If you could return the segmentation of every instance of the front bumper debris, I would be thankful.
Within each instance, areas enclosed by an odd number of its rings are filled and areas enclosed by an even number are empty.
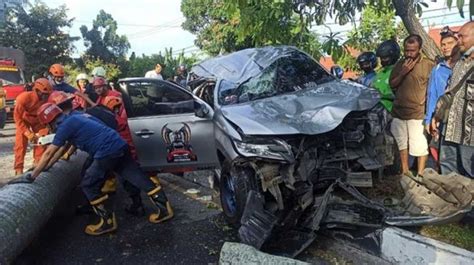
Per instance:
[[[361,232],[365,230],[364,239],[371,238],[377,246],[380,240],[375,231],[386,226],[415,226],[447,223],[456,221],[472,210],[474,184],[471,179],[455,174],[445,176],[437,174],[433,169],[426,169],[421,179],[411,179],[407,177],[402,177],[401,182],[405,195],[401,203],[403,207],[389,208],[364,196],[352,185],[339,178],[326,189],[322,196],[311,192],[312,196],[308,196],[308,186],[295,201],[292,208],[285,211],[271,211],[265,208],[265,197],[258,192],[252,191],[248,198],[245,212],[241,221],[242,225],[239,230],[239,235],[242,242],[271,253],[291,257],[297,256],[317,238],[318,232],[327,231],[344,234],[348,237],[356,238]]]

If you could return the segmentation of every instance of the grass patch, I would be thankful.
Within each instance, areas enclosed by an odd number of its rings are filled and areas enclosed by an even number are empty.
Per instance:
[[[420,233],[425,236],[447,243],[466,249],[470,251],[474,251],[474,224],[446,224],[448,225],[429,226],[425,226],[421,228]]]

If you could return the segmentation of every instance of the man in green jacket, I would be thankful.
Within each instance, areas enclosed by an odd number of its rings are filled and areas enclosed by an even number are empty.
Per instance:
[[[380,58],[382,68],[376,75],[372,83],[372,87],[376,89],[381,95],[381,102],[387,110],[388,112],[392,111],[394,95],[390,86],[389,81],[390,76],[393,68],[395,64],[398,60],[400,56],[400,48],[397,42],[393,40],[387,40],[380,44],[376,51],[376,55]]]

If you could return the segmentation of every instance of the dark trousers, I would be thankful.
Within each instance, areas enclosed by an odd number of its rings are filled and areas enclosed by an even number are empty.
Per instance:
[[[467,177],[474,178],[474,147],[444,141],[444,136],[441,142],[440,153],[440,165],[442,174],[448,174],[454,172]]]
[[[133,193],[137,193],[141,190],[148,192],[154,189],[155,185],[139,167],[136,161],[132,158],[127,148],[122,151],[113,155],[98,159],[92,159],[89,166],[86,169],[81,182],[81,187],[88,200],[91,201],[102,196],[101,189],[107,178],[108,172],[114,172],[117,176],[120,182],[124,184],[124,188],[129,194]]]

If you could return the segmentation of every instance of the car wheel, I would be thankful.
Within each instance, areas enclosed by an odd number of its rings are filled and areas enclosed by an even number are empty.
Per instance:
[[[228,170],[222,170],[219,183],[220,195],[220,200],[225,217],[228,222],[236,227],[240,227],[240,222],[246,203],[248,194],[252,190],[256,190],[256,185],[254,179],[254,171],[250,168],[237,166],[233,166]]]

